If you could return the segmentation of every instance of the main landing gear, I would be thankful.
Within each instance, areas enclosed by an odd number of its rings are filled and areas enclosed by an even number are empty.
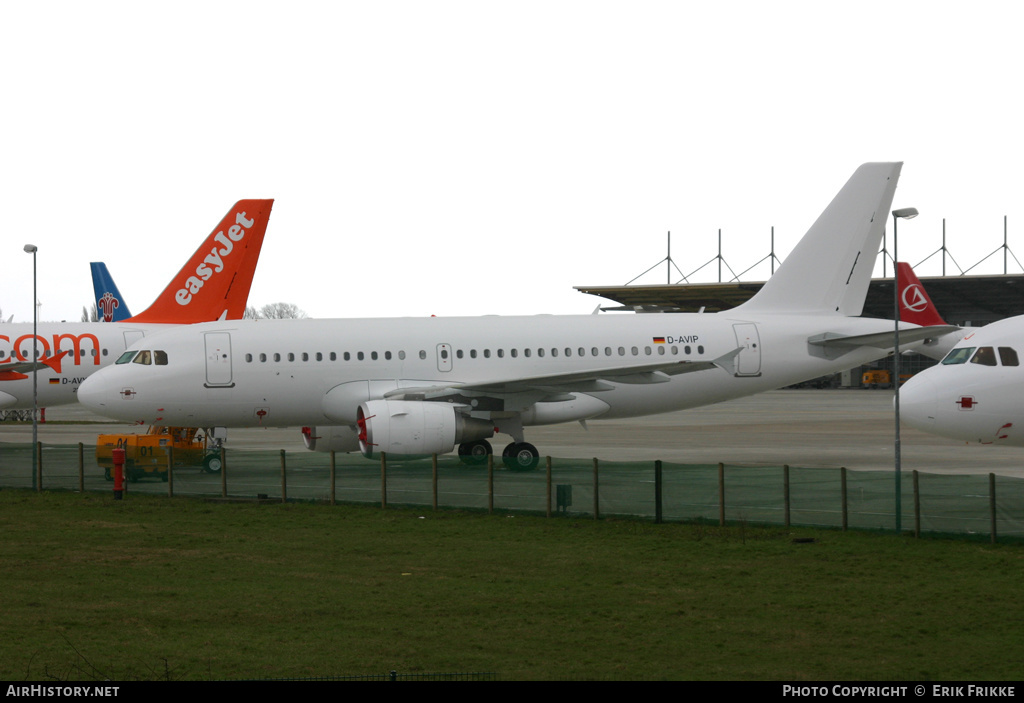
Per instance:
[[[527,471],[535,469],[539,463],[539,453],[535,446],[526,442],[512,442],[503,449],[502,456],[502,461],[508,470],[519,471]],[[460,460],[466,465],[480,465],[486,463],[487,457],[493,453],[490,443],[484,439],[476,441],[460,444],[458,450]]]

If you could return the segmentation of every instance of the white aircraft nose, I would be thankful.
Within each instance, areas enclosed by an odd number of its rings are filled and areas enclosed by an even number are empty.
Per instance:
[[[79,387],[76,395],[79,403],[92,410],[98,413],[103,414],[106,407],[106,400],[108,396],[105,380],[101,377],[101,371],[87,378]]]
[[[0,391],[0,408],[5,408],[16,404],[18,400],[17,397],[2,391]]]
[[[934,431],[938,398],[938,388],[927,372],[922,372],[908,381],[900,389],[900,416],[901,422],[920,430],[927,431]]]

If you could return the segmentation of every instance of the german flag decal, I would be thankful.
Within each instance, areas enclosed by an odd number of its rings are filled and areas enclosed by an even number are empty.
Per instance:
[[[653,339],[653,343],[656,344],[665,344],[666,342],[665,337],[654,337]]]

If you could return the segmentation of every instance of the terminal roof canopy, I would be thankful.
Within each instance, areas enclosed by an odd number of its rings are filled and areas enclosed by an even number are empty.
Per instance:
[[[1024,274],[969,276],[922,277],[921,281],[939,312],[948,323],[961,325],[968,323],[977,326],[1007,317],[1024,314]],[[618,303],[602,308],[608,310],[645,308],[651,311],[680,312],[697,312],[703,307],[706,312],[716,312],[733,308],[749,299],[763,286],[763,282],[734,282],[666,285],[606,286],[574,286],[581,292],[603,297]],[[893,282],[891,278],[871,280],[863,314],[866,317],[893,319]]]

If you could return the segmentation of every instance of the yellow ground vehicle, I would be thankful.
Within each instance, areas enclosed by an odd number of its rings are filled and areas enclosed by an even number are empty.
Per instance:
[[[96,448],[96,459],[99,466],[103,468],[106,480],[113,480],[113,465],[112,452],[115,447],[123,447],[125,451],[125,477],[132,482],[144,476],[158,477],[167,482],[167,447],[173,447],[173,466],[202,466],[208,471],[216,473],[220,467],[219,456],[207,454],[207,436],[196,428],[150,426],[145,434],[102,434],[98,436]]]
[[[862,375],[862,386],[870,388],[887,388],[891,387],[891,371],[884,370],[873,370],[865,371]]]

